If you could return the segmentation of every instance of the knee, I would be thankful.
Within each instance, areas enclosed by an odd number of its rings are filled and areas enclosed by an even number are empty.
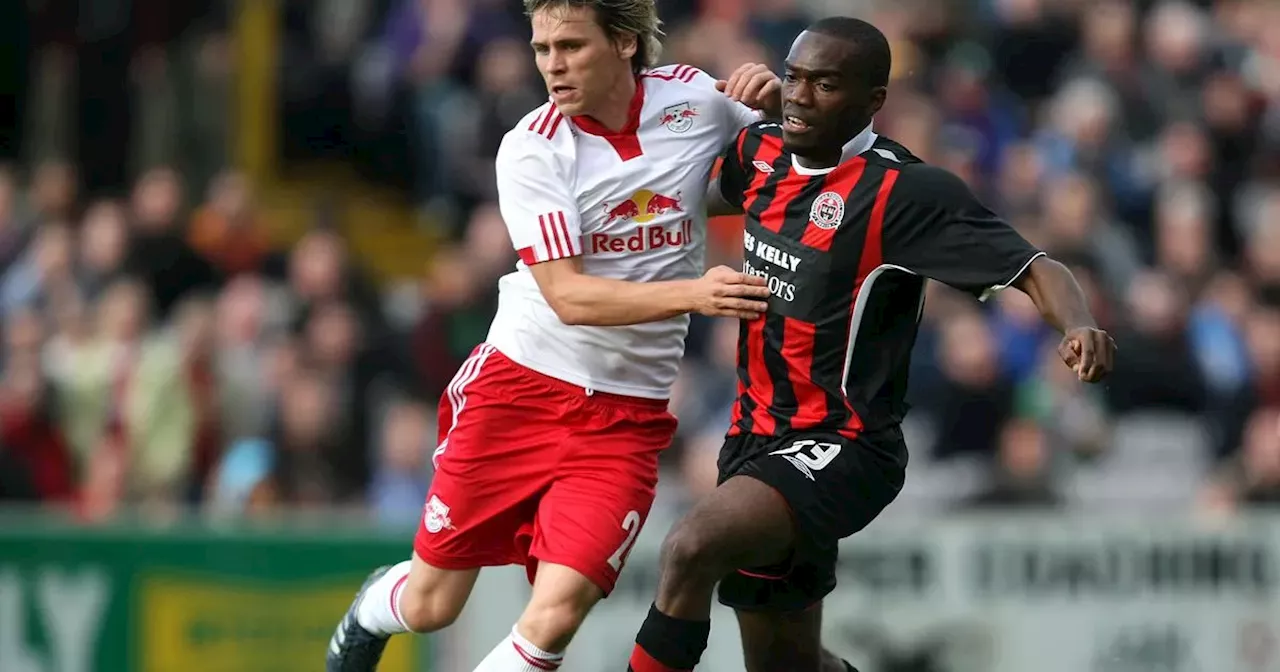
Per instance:
[[[410,586],[406,585],[404,591],[400,596],[399,605],[401,619],[411,632],[420,633],[434,632],[453,624],[460,615],[463,605],[461,601],[451,600],[445,592],[426,589],[410,590]]]
[[[526,639],[543,650],[554,652],[563,651],[568,645],[585,619],[591,607],[570,601],[559,601],[550,603],[530,603],[521,617],[518,624],[519,631]]]
[[[723,575],[732,569],[718,551],[718,547],[712,535],[700,529],[696,524],[683,523],[677,525],[664,540],[661,550],[661,569],[663,576],[669,579],[690,579],[703,578],[713,581],[719,580]]]

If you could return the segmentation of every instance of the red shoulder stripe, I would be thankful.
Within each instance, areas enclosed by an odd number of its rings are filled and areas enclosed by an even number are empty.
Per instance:
[[[529,126],[528,130],[533,131],[549,139],[553,138],[563,119],[563,115],[554,104],[548,104],[547,108],[538,115]]]
[[[555,109],[554,105],[548,103],[546,107],[540,110],[538,114],[528,128],[531,131],[536,131],[546,120]]]
[[[678,80],[688,84],[702,71],[695,67],[683,64],[679,64],[674,66],[667,66],[645,73],[643,77],[659,79],[666,81]]]

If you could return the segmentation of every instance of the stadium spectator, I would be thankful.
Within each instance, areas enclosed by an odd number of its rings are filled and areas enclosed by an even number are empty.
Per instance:
[[[228,172],[217,177],[211,186],[208,201],[196,212],[187,235],[190,246],[213,265],[223,276],[233,276],[242,273],[261,271],[270,251],[270,242],[255,211],[251,187],[244,175]]]
[[[5,496],[63,502],[79,496],[88,514],[165,498],[239,515],[273,509],[280,502],[342,502],[394,520],[428,479],[411,447],[424,400],[435,401],[494,313],[495,277],[514,264],[494,202],[493,159],[502,131],[545,98],[529,63],[525,22],[512,2],[398,0],[372,3],[287,3],[280,65],[282,173],[294,178],[316,158],[370,168],[379,188],[405,180],[430,232],[446,234],[401,287],[375,272],[387,249],[365,245],[347,218],[373,189],[309,214],[229,162],[232,86],[219,86],[216,70],[240,67],[224,37],[222,11],[193,22],[187,9],[132,26],[140,40],[91,35],[81,44],[66,3],[45,3],[33,24],[28,122],[20,135],[27,145],[0,172],[0,301],[7,340],[0,350],[0,487]],[[1076,469],[1113,470],[1110,459],[1153,412],[1207,430],[1195,447],[1207,498],[1229,503],[1266,500],[1266,413],[1280,405],[1280,37],[1280,7],[1264,0],[1055,2],[997,0],[967,14],[946,3],[891,3],[867,11],[894,44],[893,92],[875,126],[925,158],[954,170],[1026,236],[1070,265],[1120,349],[1112,381],[1104,390],[1088,390],[1044,365],[1046,337],[1014,294],[983,305],[930,286],[910,375],[912,464],[922,482],[970,464],[1044,463],[1045,485],[1063,507],[1089,503],[1067,481]],[[664,2],[666,60],[725,75],[745,60],[778,63],[796,28],[820,14],[849,12],[847,3],[819,0]],[[714,485],[714,458],[733,393],[732,322],[696,319],[672,408],[682,421],[674,450],[662,460],[668,484],[683,503]],[[102,64],[101,72],[134,69],[144,90],[87,80],[71,66],[111,39],[128,45],[129,57]],[[708,264],[741,263],[741,217],[716,218],[706,238]],[[974,488],[931,486],[889,509],[972,500],[992,484],[978,479]],[[72,92],[109,85],[111,118],[87,118]],[[164,123],[117,137],[76,137],[122,124],[122,110],[134,126],[154,117]],[[1187,490],[1152,470],[1140,493]],[[204,197],[189,214],[184,194]],[[122,178],[133,166],[160,167]],[[146,46],[168,44],[163,59]]]

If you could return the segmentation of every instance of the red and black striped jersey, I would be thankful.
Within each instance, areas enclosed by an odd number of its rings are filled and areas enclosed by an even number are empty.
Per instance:
[[[744,272],[766,278],[772,294],[765,316],[741,324],[738,351],[738,394],[729,435],[751,433],[775,437],[791,430],[834,431],[852,438],[861,432],[895,427],[906,414],[907,371],[923,307],[925,279],[933,279],[983,298],[1013,282],[1042,253],[976,199],[966,185],[951,172],[926,164],[893,140],[872,134],[868,149],[828,170],[797,169],[783,145],[780,125],[765,121],[745,128],[726,150],[719,184],[725,200],[745,210]]]

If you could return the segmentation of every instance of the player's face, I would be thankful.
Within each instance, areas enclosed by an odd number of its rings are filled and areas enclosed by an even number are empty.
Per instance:
[[[559,6],[537,11],[532,17],[532,41],[536,63],[553,101],[562,113],[569,116],[588,115],[617,87],[620,79],[631,77],[630,59],[636,50],[635,40],[617,41],[611,40],[596,20],[594,12],[588,8]]]
[[[865,127],[884,100],[884,87],[869,87],[852,74],[857,72],[854,46],[841,39],[805,31],[794,42],[787,59],[783,84],[783,129],[784,141],[790,151],[803,157],[824,158],[838,158],[841,148]]]

